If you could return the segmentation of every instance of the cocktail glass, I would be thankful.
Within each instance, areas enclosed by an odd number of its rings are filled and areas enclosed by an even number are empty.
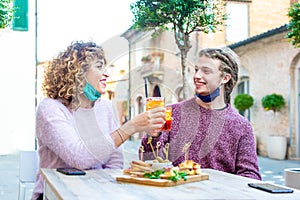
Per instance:
[[[165,107],[165,98],[163,97],[148,97],[146,100],[146,110],[149,110],[158,107]],[[168,131],[172,130],[171,129],[172,119],[172,107],[166,107],[166,118],[165,116],[166,121],[164,125],[163,125],[161,130]]]
[[[146,110],[148,110],[159,107],[164,107],[165,105],[165,98],[163,97],[148,97],[146,100]]]
[[[172,115],[172,107],[166,107],[166,115],[165,119],[166,121],[162,128],[162,130],[166,131],[170,131],[171,130],[172,120],[173,120]]]

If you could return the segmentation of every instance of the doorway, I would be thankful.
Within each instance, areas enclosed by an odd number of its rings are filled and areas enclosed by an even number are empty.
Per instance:
[[[295,95],[296,99],[295,98],[297,109],[295,110],[297,110],[296,124],[297,129],[296,130],[296,138],[295,136],[296,142],[296,153],[297,157],[300,157],[300,125],[299,121],[300,117],[300,96],[299,98],[300,92],[300,63],[299,61],[296,67],[296,85]]]
[[[153,97],[161,97],[161,93],[160,88],[157,84],[154,88],[153,93]]]

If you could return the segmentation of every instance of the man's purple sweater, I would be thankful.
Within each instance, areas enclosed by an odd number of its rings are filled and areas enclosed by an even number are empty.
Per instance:
[[[156,152],[157,142],[161,142],[158,152],[160,157],[167,158],[163,150],[166,144],[169,143],[168,159],[176,166],[186,159],[192,160],[201,164],[201,168],[210,168],[251,178],[261,180],[258,166],[255,141],[254,136],[250,122],[238,113],[229,105],[224,110],[214,110],[206,109],[198,105],[195,98],[187,100],[172,105],[173,111],[172,118],[173,116],[172,130],[163,132],[160,137],[152,138],[152,146]],[[143,155],[144,160],[152,160],[154,157],[151,146],[147,144],[149,136],[145,135],[142,140],[142,145],[145,151]],[[190,144],[187,158],[186,156],[183,149],[186,144]]]

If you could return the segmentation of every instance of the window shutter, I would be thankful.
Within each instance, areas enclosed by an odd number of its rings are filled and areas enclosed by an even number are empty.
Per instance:
[[[28,0],[15,0],[14,3],[14,10],[15,10],[13,18],[13,25],[12,23],[13,30],[22,31],[28,31]]]

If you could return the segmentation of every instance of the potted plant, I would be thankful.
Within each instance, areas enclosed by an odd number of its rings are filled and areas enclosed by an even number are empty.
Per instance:
[[[272,94],[267,95],[262,98],[262,105],[263,107],[266,111],[271,110],[275,113],[274,114],[279,111],[284,107],[285,103],[285,101],[282,95],[274,93]]]
[[[267,148],[268,156],[273,159],[278,159],[280,160],[285,159],[287,148],[287,138],[284,136],[271,134],[268,136],[267,143]],[[274,93],[264,96],[262,99],[262,107],[263,107],[265,111],[271,111],[274,113],[274,117],[276,113],[281,111],[281,110],[285,105],[285,101],[282,95]]]
[[[234,99],[234,104],[235,108],[239,111],[240,114],[244,116],[245,110],[249,109],[249,108],[253,105],[254,101],[253,97],[248,94],[238,94]]]

